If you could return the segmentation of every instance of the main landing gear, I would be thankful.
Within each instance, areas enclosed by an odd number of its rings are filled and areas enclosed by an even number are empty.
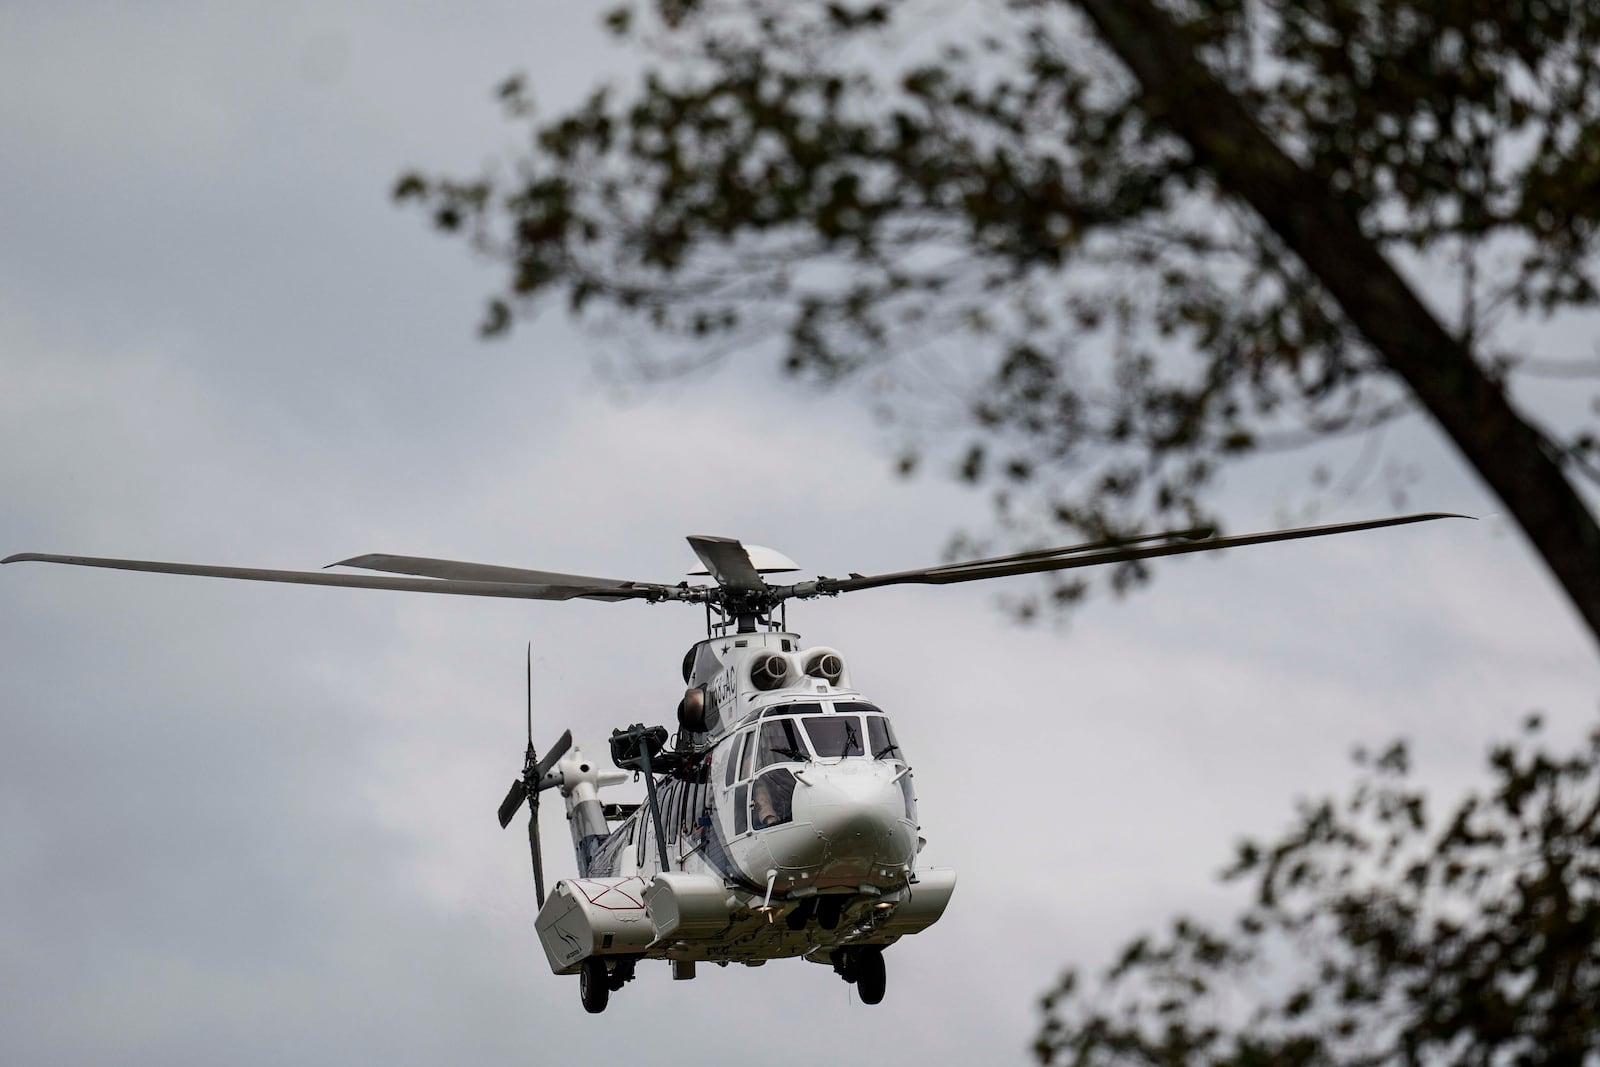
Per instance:
[[[834,951],[830,957],[836,972],[848,983],[856,985],[858,994],[863,1004],[874,1005],[880,1003],[886,990],[886,971],[881,947],[875,946],[844,947]]]
[[[581,1002],[588,1013],[599,1013],[604,1011],[608,1003],[610,993],[619,989],[634,977],[635,961],[632,957],[615,960],[609,971],[605,958],[591,956],[582,963],[579,974]]]

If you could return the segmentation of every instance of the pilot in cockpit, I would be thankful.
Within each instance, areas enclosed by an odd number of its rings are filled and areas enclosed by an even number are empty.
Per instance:
[[[762,725],[756,765],[758,776],[752,788],[752,823],[758,830],[788,822],[792,819],[792,797],[796,782],[792,772],[781,768],[762,772],[764,768],[777,763],[798,762],[806,759],[804,743],[800,736],[799,723],[791,718],[769,720]]]
[[[792,818],[792,798],[796,783],[793,775],[789,770],[780,769],[768,773],[757,779],[752,792],[753,824],[756,828],[761,829],[789,822]]]

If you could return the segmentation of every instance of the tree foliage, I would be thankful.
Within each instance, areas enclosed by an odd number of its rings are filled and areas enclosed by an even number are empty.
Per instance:
[[[1538,375],[1594,377],[1600,189],[1600,7],[1583,0],[1498,4],[1477,0],[635,0],[605,16],[612,33],[647,58],[637,85],[601,88],[566,113],[542,117],[516,77],[499,90],[507,115],[530,129],[527,148],[501,168],[466,178],[406,174],[395,193],[506,266],[481,328],[493,336],[552,302],[611,340],[638,376],[684,374],[746,351],[771,353],[794,378],[825,387],[857,381],[904,433],[906,471],[933,455],[991,493],[1002,528],[1021,540],[1114,536],[1158,525],[1218,525],[1212,501],[1223,472],[1254,456],[1367,433],[1417,413],[1429,415],[1503,501],[1600,639],[1600,529],[1572,482],[1600,468],[1590,417],[1526,403]],[[1397,746],[1372,761],[1351,797],[1310,806],[1279,842],[1245,846],[1228,877],[1255,885],[1254,903],[1226,930],[1183,919],[1164,937],[1137,940],[1093,992],[1070,973],[1046,1001],[1040,1058],[1084,1065],[1578,1063],[1600,1056],[1600,733],[1578,755],[1561,759],[1520,743],[1494,753],[1492,787],[1434,822]]]
[[[1084,1067],[1194,1065],[1572,1064],[1600,1054],[1600,730],[1574,755],[1553,755],[1535,745],[1536,716],[1520,741],[1493,750],[1488,788],[1469,795],[1441,818],[1432,817],[1424,793],[1409,782],[1407,749],[1399,743],[1375,758],[1357,755],[1366,773],[1346,798],[1304,805],[1294,825],[1277,842],[1243,844],[1224,878],[1253,885],[1253,903],[1225,930],[1180,918],[1166,936],[1134,940],[1092,992],[1070,971],[1044,1001],[1045,1021],[1035,1047],[1040,1060]]]
[[[1053,0],[974,3],[640,0],[607,16],[611,30],[647,53],[647,72],[629,92],[604,87],[568,113],[541,119],[517,78],[500,89],[508,114],[531,125],[530,147],[504,170],[464,179],[407,174],[396,189],[509,267],[482,327],[493,335],[553,298],[601,332],[621,333],[637,374],[680,373],[781,336],[783,367],[811,383],[864,380],[906,434],[905,470],[932,450],[992,493],[1002,525],[1021,537],[1120,535],[1152,525],[1217,523],[1208,503],[1221,471],[1244,457],[1376,428],[1417,409],[1418,384],[1395,360],[1422,349],[1454,396],[1421,395],[1429,412],[1454,405],[1462,432],[1500,421],[1509,429],[1465,451],[1481,472],[1502,452],[1524,468],[1486,477],[1503,497],[1537,471],[1544,481],[1512,510],[1571,589],[1600,552],[1600,534],[1561,474],[1591,467],[1596,441],[1582,425],[1526,426],[1504,403],[1503,387],[1524,372],[1593,366],[1594,353],[1529,351],[1515,346],[1593,313],[1600,175],[1600,12],[1582,0],[1516,5],[1434,0],[1193,0],[1170,8]],[[1352,292],[1401,289],[1438,333],[1373,336],[1393,316],[1380,305],[1363,320],[1322,268],[1308,268],[1304,218],[1336,220],[1381,263],[1401,266],[1391,281],[1353,265]],[[1289,167],[1294,193],[1257,182],[1263,167],[1231,132],[1210,144],[1183,126],[1184,108],[1209,94],[1235,109]],[[1200,79],[1161,81],[1181,65],[1158,58],[1144,77],[1130,51],[1144,43],[1169,44]],[[1600,582],[1573,597],[1600,627]],[[1572,527],[1573,536],[1547,550],[1536,526]],[[1143,11],[1117,48],[1116,18]],[[1273,208],[1291,201],[1302,216],[1278,218]]]

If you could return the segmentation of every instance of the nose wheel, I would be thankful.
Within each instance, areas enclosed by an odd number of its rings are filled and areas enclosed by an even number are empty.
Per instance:
[[[873,1005],[880,1003],[886,990],[886,971],[881,947],[875,946],[837,949],[831,956],[835,971],[848,983],[855,984],[860,999],[864,1004]]]

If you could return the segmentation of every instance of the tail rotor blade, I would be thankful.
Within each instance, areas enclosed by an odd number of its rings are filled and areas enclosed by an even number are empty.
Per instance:
[[[565,755],[571,745],[571,732],[567,729],[551,747],[536,766],[532,784],[535,789],[538,784],[555,764]]]
[[[537,905],[542,908],[545,899],[544,880],[542,865],[542,856],[538,820],[538,803],[536,793],[530,800],[529,843],[536,890]]]
[[[503,830],[507,827],[528,794],[526,785],[522,779],[516,779],[498,809],[499,824]]]
[[[530,641],[526,652],[528,740],[522,777],[513,783],[498,812],[501,827],[505,829],[525,799],[529,810],[528,836],[538,907],[543,908],[545,894],[539,822],[539,794],[541,780],[571,747],[571,730],[564,732],[542,759],[536,759],[532,736],[532,662]]]

